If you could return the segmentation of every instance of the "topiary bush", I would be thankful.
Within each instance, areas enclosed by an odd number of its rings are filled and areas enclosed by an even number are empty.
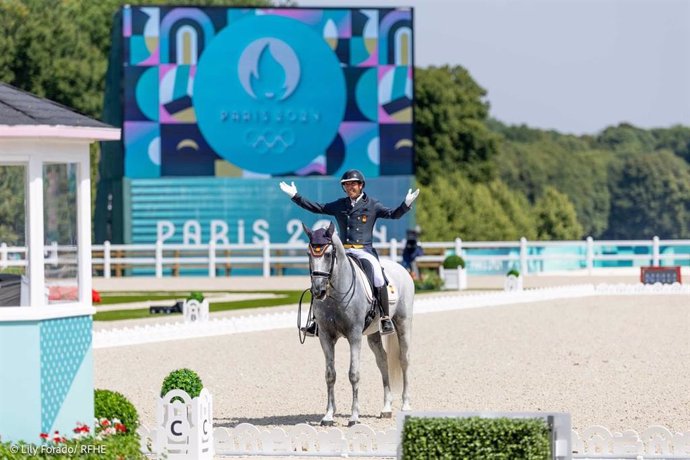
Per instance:
[[[128,433],[135,433],[139,426],[139,416],[137,411],[133,404],[122,394],[114,391],[103,389],[95,389],[94,394],[94,415],[99,420],[103,418],[110,420],[117,418],[125,425]]]
[[[205,298],[202,292],[198,291],[192,291],[188,297],[187,296],[187,300],[196,300],[200,303],[203,302],[204,298]]]
[[[402,437],[402,458],[408,460],[438,458],[467,459],[507,459],[546,460],[551,458],[550,431],[545,421],[538,419],[482,418],[478,417],[460,418],[409,417],[405,419]]]
[[[514,275],[512,276],[518,277],[520,276],[520,272],[517,269],[513,268],[509,270],[506,275],[507,276]]]
[[[193,370],[186,368],[182,368],[170,372],[163,382],[161,390],[161,397],[173,389],[179,389],[184,391],[193,398],[198,396],[203,388],[203,384],[198,374]]]
[[[461,256],[453,254],[448,256],[444,259],[443,264],[444,269],[455,269],[458,267],[465,268],[465,261]]]

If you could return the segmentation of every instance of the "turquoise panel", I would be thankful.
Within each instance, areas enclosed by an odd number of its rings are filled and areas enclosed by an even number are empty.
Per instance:
[[[0,436],[3,441],[15,441],[39,442],[39,435],[41,431],[40,371],[39,342],[40,327],[37,321],[31,322],[0,322]]]
[[[43,321],[40,328],[41,396],[42,413],[41,418],[42,432],[49,432],[54,423],[58,413],[62,408],[67,396],[84,361],[90,358],[92,335],[92,320],[90,316],[74,317]],[[93,396],[84,395],[84,399],[80,405],[86,406],[89,402],[93,403]],[[87,423],[91,421],[80,419],[74,420],[73,425],[78,421]],[[85,382],[78,382],[77,387],[83,386]],[[81,412],[86,415],[86,411]]]
[[[93,429],[94,411],[93,356],[90,346],[74,378],[61,407],[49,432],[57,430],[61,433],[72,433],[77,421],[89,425]]]
[[[162,178],[158,179],[135,179],[125,182],[125,200],[130,208],[125,217],[128,233],[125,237],[127,243],[155,243],[157,235],[157,223],[167,221],[174,226],[173,234],[165,243],[183,243],[185,223],[189,229],[198,225],[202,244],[208,243],[214,225],[217,234],[226,229],[225,237],[228,243],[250,243],[261,242],[268,238],[272,242],[307,241],[301,230],[301,221],[312,226],[316,221],[330,217],[313,214],[295,205],[279,188],[280,179],[214,178]],[[401,204],[413,180],[413,176],[386,176],[367,179],[365,191],[386,206],[394,208]],[[289,182],[294,181],[300,193],[314,201],[329,202],[344,196],[338,180],[330,177],[289,177],[284,179]],[[377,231],[385,230],[386,241],[394,238],[399,241],[405,238],[406,230],[415,226],[414,208],[399,220],[380,219],[376,225]]]

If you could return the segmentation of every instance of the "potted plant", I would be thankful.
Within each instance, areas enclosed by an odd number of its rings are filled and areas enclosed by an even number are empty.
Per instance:
[[[157,407],[157,426],[154,453],[169,458],[187,458],[212,459],[214,454],[213,439],[212,398],[208,390],[204,388],[201,379],[196,372],[190,369],[185,368],[172,371],[163,381]]]
[[[520,275],[520,271],[515,268],[511,268],[506,274],[506,278],[504,282],[504,291],[521,291],[523,288],[523,279]]]
[[[452,254],[445,258],[443,264],[440,268],[440,275],[444,282],[444,289],[463,290],[467,288],[467,278],[464,259],[460,256],[456,254]]]
[[[209,317],[209,305],[208,300],[206,300],[202,292],[193,290],[184,302],[182,311],[185,322],[207,321]]]

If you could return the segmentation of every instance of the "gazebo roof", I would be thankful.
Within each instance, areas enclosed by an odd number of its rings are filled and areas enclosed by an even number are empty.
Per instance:
[[[120,129],[86,116],[55,102],[36,96],[5,83],[0,82],[0,137],[23,137],[44,136],[51,137],[114,140],[120,139]]]

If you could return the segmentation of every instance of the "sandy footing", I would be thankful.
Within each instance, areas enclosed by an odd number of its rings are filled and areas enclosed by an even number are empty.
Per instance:
[[[574,430],[600,424],[614,431],[629,429],[641,431],[652,425],[662,425],[674,431],[690,431],[690,299],[685,295],[609,296],[560,300],[418,315],[414,317],[411,374],[412,409],[427,411],[549,411],[570,412]],[[300,345],[296,329],[270,331],[94,350],[96,388],[116,390],[127,396],[139,410],[142,423],[152,427],[155,421],[155,398],[165,376],[172,370],[185,367],[196,370],[213,396],[215,426],[231,427],[243,422],[269,427],[303,423],[318,425],[326,406],[323,355],[317,338]],[[381,379],[372,354],[366,345],[362,349],[360,392],[361,421],[377,429],[395,428],[396,419],[378,419],[383,397]],[[349,348],[343,339],[336,348],[337,381],[336,386],[337,424],[346,426],[352,400],[348,376]]]

